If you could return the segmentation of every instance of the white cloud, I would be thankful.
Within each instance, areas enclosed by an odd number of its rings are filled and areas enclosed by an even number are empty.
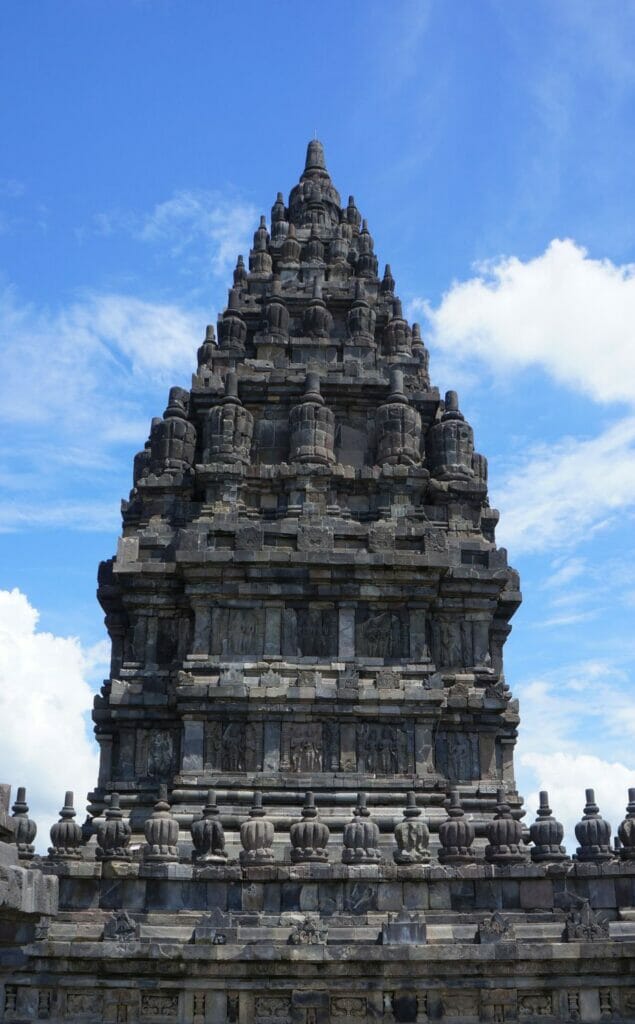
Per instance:
[[[611,524],[616,514],[635,507],[635,417],[631,416],[619,420],[593,439],[566,438],[551,446],[537,445],[511,467],[494,493],[496,504],[504,511],[498,533],[499,541],[509,546],[514,553],[545,550],[550,548],[573,545]]]
[[[102,668],[106,649],[103,643],[85,651],[77,638],[57,636],[37,630],[38,612],[19,590],[0,591],[0,720],[2,724],[2,742],[0,746],[0,780],[14,786],[25,785],[32,816],[38,825],[38,849],[45,850],[48,845],[48,831],[62,804],[65,791],[71,788],[75,793],[75,804],[80,824],[85,818],[85,795],[94,787],[97,777],[97,751],[84,718],[92,703],[92,692],[86,678],[98,668]]]
[[[509,256],[479,267],[477,276],[467,281],[454,283],[435,310],[425,300],[415,300],[411,305],[412,312],[423,311],[429,322],[432,344],[457,361],[481,359],[495,371],[518,372],[529,366],[540,367],[559,383],[579,391],[600,402],[635,401],[635,265],[615,265],[609,260],[592,259],[575,241],[555,239],[539,257],[525,261]]]

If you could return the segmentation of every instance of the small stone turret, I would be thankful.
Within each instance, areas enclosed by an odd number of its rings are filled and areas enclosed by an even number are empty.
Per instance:
[[[391,296],[394,294],[395,286],[395,280],[392,274],[390,264],[386,264],[381,285],[381,292],[387,295]]]
[[[533,844],[531,851],[531,860],[537,863],[548,862],[559,862],[567,859],[566,849],[562,844],[564,832],[563,825],[553,817],[549,804],[549,799],[547,791],[541,791],[539,795],[539,806],[536,820],[530,827],[530,837]]]
[[[333,319],[322,296],[322,290],[320,282],[318,278],[316,278],[313,285],[313,291],[312,298],[305,311],[303,323],[304,327],[304,333],[308,336],[316,338],[328,338],[333,324]]]
[[[416,794],[410,790],[407,795],[407,803],[404,813],[404,819],[395,826],[395,837],[397,844],[397,848],[393,853],[393,858],[397,864],[415,864],[429,862],[430,854],[428,849],[429,839],[429,830],[425,822],[421,817],[421,811],[416,802]]]
[[[29,816],[29,808],[26,802],[26,787],[18,787],[16,799],[12,807],[12,818],[14,825],[14,839],[20,860],[30,860],[34,855],[33,841],[37,833],[37,825]]]
[[[626,808],[626,817],[621,823],[618,829],[618,836],[621,843],[621,847],[619,851],[619,855],[622,860],[630,861],[635,860],[635,788],[629,788],[628,793],[629,802]]]
[[[49,858],[56,860],[78,860],[81,855],[80,848],[82,840],[82,829],[74,820],[77,815],[73,805],[74,801],[74,795],[72,791],[66,791],[64,805],[60,811],[60,820],[51,827],[50,834],[52,846],[48,849]]]
[[[421,419],[419,413],[410,406],[403,389],[403,372],[393,367],[390,372],[390,391],[387,402],[377,409],[377,464],[382,465],[418,465],[421,461]]]
[[[323,862],[328,861],[328,852],[326,848],[329,840],[330,832],[325,823],[319,820],[313,792],[307,792],[302,810],[302,819],[293,823],[290,829],[291,853],[292,863]]]
[[[506,864],[523,863],[527,858],[523,848],[523,829],[521,823],[513,817],[503,789],[498,789],[497,794],[497,812],[495,818],[487,824],[487,835],[489,843],[485,850],[485,859],[492,864]]]
[[[262,793],[256,792],[254,796],[254,800],[249,812],[249,819],[241,824],[240,831],[240,838],[243,849],[239,855],[240,863],[245,866],[271,864],[274,860],[274,856],[272,846],[274,838],[274,827],[272,822],[265,817],[265,811],[262,805]]]
[[[344,826],[343,838],[342,862],[346,864],[377,863],[381,858],[379,847],[379,827],[370,819],[370,812],[367,806],[367,795],[363,792],[358,794],[357,803],[353,811],[353,819]]]
[[[215,331],[213,325],[207,325],[204,340],[197,352],[197,362],[199,371],[205,368],[211,369],[213,361],[213,357],[218,353],[218,347],[216,343]]]
[[[207,800],[201,817],[194,819],[190,827],[194,848],[192,852],[192,861],[199,865],[213,863],[225,864],[227,860],[227,854],[225,848],[225,836],[218,809],[215,790],[210,789],[207,794]]]
[[[423,382],[426,387],[430,385],[429,370],[429,352],[422,339],[420,327],[419,323],[413,323],[412,328],[412,355],[419,360],[421,374]]]
[[[393,303],[392,317],[385,327],[383,337],[383,353],[388,356],[411,356],[411,330],[403,316],[401,302],[396,299]]]
[[[318,264],[322,265],[324,262],[324,254],[325,248],[323,243],[320,238],[316,225],[313,224],[309,238],[306,244],[303,256],[305,262],[313,264]]]
[[[149,472],[157,476],[186,472],[193,467],[196,444],[196,429],[188,419],[189,395],[188,391],[180,387],[172,387],[169,393],[168,405],[163,415],[163,419],[158,421],[153,425],[151,433],[150,461]]]
[[[367,300],[363,281],[357,278],[355,289],[355,298],[349,310],[347,317],[347,331],[352,341],[356,343],[370,344],[374,341],[376,314]]]
[[[613,859],[614,855],[611,845],[611,825],[603,819],[595,800],[595,794],[593,789],[585,789],[586,803],[582,819],[575,825],[575,835],[580,845],[576,851],[576,857],[579,861],[599,863]]]
[[[335,418],[333,412],[326,407],[320,391],[320,379],[317,373],[311,372],[307,374],[303,396],[298,405],[292,407],[289,414],[290,428],[290,461],[295,462],[330,464],[335,461],[334,446]]]
[[[458,396],[455,391],[447,391],[445,397],[445,409],[440,420],[429,429],[427,440],[428,464],[433,476],[440,479],[449,480],[473,477],[472,458],[474,450],[474,439],[472,427],[466,422],[459,408]]]
[[[266,218],[262,214],[259,226],[254,234],[254,244],[249,256],[249,268],[251,273],[265,275],[271,273],[272,265],[272,260],[269,250],[270,237],[266,225]]]
[[[229,289],[228,305],[221,318],[218,325],[219,343],[221,349],[233,355],[244,355],[247,335],[247,326],[240,311],[239,294],[236,288]]]
[[[133,486],[136,487],[138,483],[146,477],[150,471],[151,457],[151,443],[152,431],[161,421],[161,417],[153,417],[151,425],[151,431],[150,435],[146,441],[143,449],[135,454],[133,462]]]
[[[474,862],[477,858],[471,848],[475,837],[474,827],[465,814],[462,807],[458,789],[453,789],[450,794],[448,810],[448,818],[439,825],[439,839],[441,845],[438,856],[441,864],[462,864]]]
[[[372,278],[376,278],[378,273],[378,261],[374,251],[374,240],[368,229],[368,225],[366,220],[364,220],[356,244],[358,256],[356,266],[357,275],[361,277]]]
[[[291,222],[288,228],[287,235],[280,249],[280,267],[295,267],[299,266],[301,254],[301,245],[297,238],[295,225]]]
[[[177,846],[179,831],[178,821],[173,817],[167,795],[167,786],[163,784],[159,787],[159,797],[150,816],[145,820],[144,831],[146,842],[144,849],[144,859],[149,862],[160,863],[176,862],[179,860]]]
[[[286,210],[282,191],[278,192],[276,200],[271,209],[271,233],[273,242],[278,242],[285,238],[288,232],[289,224],[286,215]]]
[[[132,857],[128,847],[131,836],[131,828],[128,822],[124,817],[120,805],[120,793],[112,792],[110,802],[104,813],[104,820],[97,827],[97,858],[104,861],[121,860],[128,860]]]
[[[234,287],[238,289],[244,286],[247,280],[247,272],[242,254],[238,254],[236,266],[233,273],[233,279]]]
[[[330,242],[328,255],[330,264],[336,266],[347,267],[347,263],[349,250],[349,243],[348,239],[344,237],[341,224],[336,226],[334,238]]]
[[[207,412],[204,428],[204,462],[238,463],[249,464],[254,422],[252,414],[244,408],[238,396],[238,379],[235,372],[229,372],[225,379],[225,396]]]
[[[354,195],[349,195],[348,202],[345,212],[345,218],[347,223],[356,231],[359,229],[362,220],[360,212],[355,203]]]
[[[275,275],[272,280],[270,296],[264,308],[263,323],[263,333],[279,342],[287,342],[289,329],[289,313],[282,296],[281,282],[279,276]]]

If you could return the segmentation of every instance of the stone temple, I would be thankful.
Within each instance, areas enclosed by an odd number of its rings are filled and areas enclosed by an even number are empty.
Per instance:
[[[520,596],[518,576],[494,541],[498,514],[488,503],[487,466],[453,391],[442,400],[429,379],[426,342],[403,313],[389,265],[380,275],[372,236],[352,197],[344,205],[327,172],[322,145],[312,140],[299,182],[257,226],[247,266],[239,256],[226,308],[204,337],[190,391],[175,386],[137,457],[117,555],[100,565],[98,593],[112,645],[112,664],[92,713],[102,761],[83,827],[67,791],[47,856],[34,855],[35,831],[23,790],[0,789],[0,1020],[17,1023],[37,1020],[137,1024],[341,1024],[345,1022],[635,1022],[635,788],[614,842],[589,789],[572,856],[545,793],[530,827],[515,785],[513,755],[520,713],[503,673],[503,649]]]

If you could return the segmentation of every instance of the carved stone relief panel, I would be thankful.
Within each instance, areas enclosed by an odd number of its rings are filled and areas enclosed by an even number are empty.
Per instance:
[[[404,722],[387,725],[373,722],[357,725],[357,771],[375,774],[405,774],[414,772],[414,736],[413,723]]]
[[[142,992],[140,1006],[140,1019],[150,1021],[172,1019],[177,1019],[179,1010],[179,993]]]
[[[294,772],[315,772],[322,771],[324,754],[321,723],[289,723],[285,722],[282,729],[281,744],[281,755],[280,764],[282,769]]]
[[[409,614],[407,609],[401,606],[384,608],[370,605],[362,605],[356,611],[356,652],[357,656],[388,659],[409,657]]]
[[[336,657],[338,648],[338,618],[336,609],[317,606],[295,608],[284,608],[282,616],[282,638],[281,647],[282,655],[288,657]]]
[[[468,781],[480,778],[480,761],[479,738],[478,733],[468,733],[457,731],[441,731],[437,734],[435,746],[437,770],[450,781]]]
[[[285,995],[263,995],[255,997],[254,1007],[256,1024],[287,1024],[291,1018],[291,998]]]
[[[212,639],[211,650],[212,654],[257,657],[262,655],[264,650],[265,622],[265,614],[263,608],[246,607],[242,608],[214,608],[212,615]]]
[[[219,719],[206,722],[204,756],[206,770],[234,772],[253,771],[261,770],[263,755],[263,739],[262,722],[249,722],[239,719]]]
[[[135,776],[161,780],[168,779],[177,767],[177,743],[174,731],[162,729],[140,729],[136,732],[135,755]]]
[[[156,659],[158,664],[167,666],[177,659],[179,650],[180,628],[180,619],[174,615],[169,617],[160,617],[158,620],[158,627],[156,645]]]
[[[468,667],[488,667],[491,663],[489,629],[489,619],[453,619],[440,617],[433,620],[431,626],[431,636],[433,657],[437,665],[451,668]]]

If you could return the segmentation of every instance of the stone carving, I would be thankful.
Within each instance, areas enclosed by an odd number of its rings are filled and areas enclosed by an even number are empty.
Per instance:
[[[76,814],[73,804],[74,796],[72,791],[66,791],[64,805],[60,811],[60,820],[51,827],[50,834],[52,845],[48,851],[49,857],[56,860],[78,860],[81,855],[80,846],[82,842],[82,829],[74,820]]]
[[[312,372],[307,374],[303,396],[299,403],[291,408],[289,416],[290,430],[290,461],[304,463],[329,464],[335,461],[334,447],[335,429],[335,420],[334,413],[324,405],[324,399],[320,393],[320,381],[319,374]]]
[[[291,657],[334,657],[337,653],[337,632],[338,626],[336,609],[330,608],[310,607],[308,608],[284,608],[282,620],[282,640],[281,647],[283,655]]]
[[[444,480],[459,480],[473,477],[472,458],[474,447],[474,438],[472,429],[459,409],[458,396],[455,391],[447,391],[445,398],[445,409],[439,421],[430,428],[427,437],[427,445],[428,465],[434,477]]]
[[[496,911],[479,923],[477,927],[476,938],[477,942],[483,944],[514,940],[515,936],[513,925],[511,921],[500,913]]]
[[[103,935],[104,941],[129,942],[135,940],[138,936],[139,931],[138,926],[134,920],[126,910],[120,909],[113,912],[105,922]]]
[[[489,629],[489,622],[485,619],[448,619],[440,617],[432,620],[431,629],[433,656],[438,665],[454,668],[465,667],[489,667],[491,663]]]
[[[492,864],[504,864],[523,863],[526,859],[526,855],[523,845],[523,829],[520,821],[513,818],[510,808],[505,798],[505,792],[501,788],[497,792],[497,808],[495,818],[487,824],[488,845],[485,850],[485,858]]]
[[[567,859],[566,850],[562,844],[564,828],[552,815],[549,805],[549,799],[547,791],[541,791],[539,795],[540,804],[537,813],[537,819],[530,827],[530,837],[533,844],[531,851],[531,860],[538,863],[545,862],[559,862]]]
[[[282,1021],[288,1021],[290,1016],[291,1008],[291,1003],[289,997],[282,995],[264,995],[260,996],[256,996],[254,1006],[257,1024],[278,1024]]]
[[[238,380],[235,372],[229,372],[225,379],[225,395],[209,411],[205,419],[204,432],[204,447],[203,458],[204,462],[238,463],[249,464],[254,422],[252,414],[244,407],[238,396]]]
[[[240,838],[243,849],[239,854],[240,864],[245,865],[262,865],[272,863],[274,859],[272,847],[274,835],[274,827],[272,822],[265,817],[265,813],[262,803],[262,796],[261,792],[256,792],[249,813],[249,819],[240,826]]]
[[[268,340],[281,344],[286,343],[289,331],[289,313],[282,296],[280,279],[276,274],[272,280],[270,297],[265,306],[262,329]]]
[[[408,653],[408,645],[409,635],[407,610],[402,607],[394,608],[379,608],[371,606],[362,606],[357,609],[356,618],[356,652],[358,656],[385,659],[406,657]]]
[[[34,853],[33,841],[37,833],[37,825],[29,816],[29,808],[26,802],[26,787],[18,787],[17,796],[12,808],[12,818],[14,829],[14,841],[17,847],[19,860],[32,860]]]
[[[322,288],[319,280],[316,276],[313,286],[313,296],[306,308],[303,321],[303,328],[305,335],[315,338],[328,338],[333,324],[333,319],[322,296]],[[316,383],[311,375],[311,384]],[[319,396],[319,388],[315,391]]]
[[[288,941],[289,945],[322,945],[326,944],[328,935],[328,929],[322,925],[319,918],[306,916],[304,920],[295,924],[290,933]]]
[[[91,991],[90,989],[78,989],[66,992],[66,1013],[70,1016],[88,1016],[95,1020],[100,1018],[102,1013],[102,997],[101,993]]]
[[[621,823],[618,829],[618,836],[622,845],[619,854],[621,859],[626,861],[635,860],[635,788],[629,788],[628,793],[629,802],[626,808],[626,817]]]
[[[170,805],[167,798],[167,786],[162,784],[159,788],[159,797],[150,816],[145,820],[144,829],[146,844],[143,850],[144,858],[147,862],[166,863],[178,861],[177,843],[179,834],[179,826],[177,821],[172,815]]]
[[[374,342],[376,314],[369,304],[366,298],[363,280],[357,279],[355,287],[355,297],[347,315],[347,330],[351,341],[357,344],[370,344]]]
[[[227,854],[225,850],[225,839],[223,827],[220,820],[215,791],[210,789],[207,795],[207,801],[203,809],[202,816],[193,820],[190,827],[194,849],[192,853],[192,859],[195,864],[222,863],[227,863]]]
[[[450,794],[448,810],[448,818],[439,825],[439,838],[441,846],[438,856],[441,864],[461,864],[470,863],[476,860],[476,855],[471,849],[475,836],[474,827],[466,816],[461,805],[458,789],[453,789]]]
[[[357,258],[355,270],[358,277],[373,279],[377,277],[378,269],[378,261],[374,251],[374,240],[368,229],[368,221],[364,219],[356,242],[357,254]]]
[[[291,771],[298,772],[316,772],[322,770],[322,730],[321,725],[312,724],[303,726],[295,725],[290,727],[289,748],[289,766]]]
[[[199,373],[203,370],[213,370],[214,357],[218,351],[214,329],[213,325],[206,325],[204,341],[197,351],[197,364]]]
[[[571,909],[566,917],[563,935],[563,940],[569,942],[584,942],[601,941],[609,938],[609,924],[607,920],[593,910],[588,900],[580,900],[577,906]]]
[[[421,419],[419,413],[410,406],[403,389],[403,371],[393,367],[390,372],[390,392],[386,404],[380,406],[377,411],[377,461],[379,465],[418,465],[421,461]]]
[[[172,771],[175,759],[174,742],[172,734],[166,730],[153,730],[144,734],[146,749],[146,769],[145,774],[150,778],[160,779],[168,777]]]
[[[403,317],[401,302],[397,299],[393,300],[392,316],[384,330],[382,343],[384,354],[389,356],[406,355],[411,355],[411,330],[407,322]]]
[[[262,730],[261,724],[236,720],[227,722],[218,720],[207,723],[205,734],[205,766],[214,771],[238,772],[259,770],[262,760],[261,740]]]
[[[595,800],[595,794],[593,789],[586,789],[586,803],[581,821],[576,824],[575,829],[576,838],[580,844],[576,851],[577,860],[586,862],[601,862],[611,860],[615,857],[610,844],[611,832],[611,825],[602,818]]]
[[[249,269],[252,274],[257,275],[270,275],[272,268],[272,259],[269,251],[269,246],[270,238],[266,226],[266,220],[263,214],[260,219],[260,224],[254,235],[254,247],[250,250],[249,263]]]
[[[333,996],[330,1002],[330,1008],[332,1016],[335,1017],[366,1019],[367,1013],[367,1001],[364,997],[346,996]]]
[[[345,864],[376,863],[382,858],[379,849],[379,828],[370,818],[370,812],[367,806],[367,797],[365,793],[359,793],[356,806],[353,812],[353,819],[344,826],[342,860]]]
[[[382,925],[381,938],[382,945],[421,945],[427,943],[427,928],[424,916],[415,912],[402,910],[397,914],[388,915],[387,921]]]
[[[219,345],[221,349],[236,355],[244,354],[247,335],[247,326],[240,310],[239,291],[235,288],[229,289],[228,305],[218,324]]]
[[[439,771],[447,777],[448,781],[452,783],[469,781],[480,777],[480,766],[479,739],[478,734],[451,730],[441,730],[436,734],[435,749],[435,761]]]
[[[329,830],[325,823],[318,819],[318,815],[313,792],[306,792],[304,805],[302,809],[302,820],[294,822],[290,827],[291,859],[293,863],[324,862],[328,861],[328,852],[326,848],[329,840]]]
[[[395,837],[397,844],[397,848],[393,853],[393,858],[397,864],[405,864],[424,863],[430,860],[430,854],[428,849],[429,837],[429,831],[427,825],[421,818],[421,811],[416,802],[416,795],[413,790],[407,793],[407,803],[404,813],[404,818],[395,828]]]
[[[477,992],[470,992],[452,991],[443,993],[441,999],[443,1013],[445,1017],[460,1019],[474,1017],[478,1019],[479,1013],[479,997]]]
[[[140,1015],[141,1019],[174,1019],[178,1017],[179,1005],[179,997],[177,993],[141,992]]]
[[[163,419],[157,421],[152,428],[150,442],[150,457],[149,472],[157,476],[189,471],[193,466],[196,443],[196,429],[188,419],[189,393],[181,387],[172,387],[169,393],[168,405],[163,415]]]
[[[257,657],[263,653],[265,624],[264,610],[260,608],[240,607],[216,607],[212,613],[212,654],[219,654],[225,656],[246,656]]]
[[[357,728],[357,762],[359,770],[371,774],[384,775],[409,772],[410,742],[406,723],[391,725],[381,725],[377,723],[362,723]]]
[[[114,791],[110,798],[110,802],[104,813],[104,820],[97,827],[97,837],[98,845],[96,853],[97,858],[105,861],[120,860],[129,860],[131,856],[128,847],[131,835],[131,829],[128,821],[124,819],[120,804],[120,795]]]
[[[553,1013],[553,997],[551,992],[533,992],[523,993],[519,992],[518,999],[518,1009],[519,1017],[550,1017]]]

